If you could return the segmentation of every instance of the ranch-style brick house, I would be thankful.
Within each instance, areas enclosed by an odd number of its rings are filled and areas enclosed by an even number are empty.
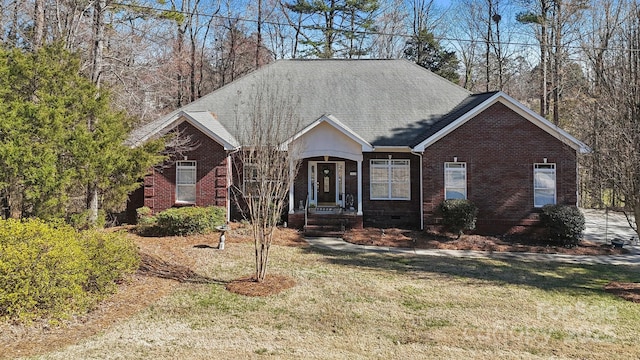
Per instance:
[[[515,233],[524,231],[536,223],[539,210],[545,204],[578,204],[578,153],[588,151],[587,146],[503,92],[474,94],[406,60],[281,60],[266,66],[225,86],[135,131],[130,140],[134,147],[177,128],[199,145],[166,168],[154,168],[144,180],[144,186],[130,196],[129,209],[148,206],[155,213],[177,206],[225,206],[231,219],[238,214],[231,195],[232,187],[248,180],[232,166],[233,154],[242,150],[238,140],[242,120],[249,117],[251,104],[244,97],[265,83],[277,84],[277,95],[291,99],[303,127],[290,138],[302,142],[301,167],[289,192],[287,221],[290,227],[303,227],[316,216],[347,226],[397,226],[426,229],[438,226],[437,207],[444,199],[467,198],[478,207],[477,231],[481,233]]]

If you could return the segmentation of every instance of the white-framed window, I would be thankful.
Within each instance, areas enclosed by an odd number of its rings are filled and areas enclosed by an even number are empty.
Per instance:
[[[176,164],[176,202],[194,204],[196,203],[196,184],[197,180],[196,165],[196,161],[178,161]]]
[[[550,204],[556,204],[556,163],[536,163],[534,166],[534,207],[541,207]]]
[[[445,200],[452,199],[467,199],[467,172],[466,163],[462,162],[446,162],[444,165],[444,178]]]
[[[370,199],[375,200],[410,200],[410,160],[406,159],[372,159],[370,162]]]

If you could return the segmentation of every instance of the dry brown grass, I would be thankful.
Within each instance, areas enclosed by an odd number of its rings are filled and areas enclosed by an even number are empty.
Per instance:
[[[566,264],[539,264],[508,261],[324,252],[304,246],[274,246],[269,273],[296,280],[295,286],[269,297],[247,297],[228,292],[224,285],[251,272],[253,268],[253,245],[249,237],[239,236],[246,229],[237,229],[229,233],[225,251],[216,250],[218,237],[135,238],[142,252],[172,264],[180,265],[207,279],[213,279],[218,283],[186,282],[136,276],[114,297],[82,321],[71,322],[66,329],[55,328],[3,326],[0,338],[0,354],[7,357],[41,354],[45,359],[252,359],[267,356],[282,359],[386,359],[390,358],[477,359],[511,358],[516,359],[577,358],[584,359],[631,359],[640,353],[639,333],[640,305],[621,300],[604,292],[603,287],[610,282],[639,282],[640,278],[636,268],[604,266],[578,266]],[[287,232],[282,243],[301,245],[294,232]]]

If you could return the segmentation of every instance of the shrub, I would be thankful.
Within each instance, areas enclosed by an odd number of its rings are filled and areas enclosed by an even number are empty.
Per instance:
[[[439,211],[443,219],[443,224],[448,230],[458,234],[458,238],[462,235],[465,230],[471,230],[475,229],[478,209],[473,203],[467,200],[459,199],[450,199],[442,202],[439,206]]]
[[[30,319],[46,315],[61,317],[72,309],[82,309],[88,304],[88,297],[82,288],[87,279],[86,270],[88,261],[87,256],[77,240],[76,231],[69,226],[59,225],[52,227],[39,220],[30,220],[23,222],[12,219],[0,222],[0,316],[22,319]]]
[[[549,238],[552,241],[564,246],[572,247],[578,244],[585,228],[585,219],[583,214],[576,206],[562,205],[547,205],[542,208],[540,216],[541,225],[547,229]]]
[[[128,238],[121,232],[85,231],[80,234],[80,238],[85,252],[88,257],[89,261],[87,272],[87,279],[83,286],[85,290],[98,295],[102,295],[110,293],[115,290],[116,282],[123,279],[125,275],[132,273],[138,268],[140,260],[135,243]]]
[[[35,219],[22,222],[10,219],[0,221],[0,317],[22,320],[29,320],[41,317],[64,318],[75,312],[85,311],[98,299],[114,288],[114,282],[135,269],[138,263],[135,245],[122,234],[97,231],[78,232],[70,226],[59,221],[51,224]]]
[[[152,214],[152,210],[148,207],[144,206],[137,209],[136,208],[137,219],[137,223],[138,225],[147,226],[152,226],[156,225],[157,221],[156,216],[155,218]]]
[[[225,208],[213,206],[211,207],[190,207],[169,209],[162,212],[157,215],[157,226],[162,234],[167,235],[181,235],[204,234],[215,230],[215,227],[224,224],[225,220]]]

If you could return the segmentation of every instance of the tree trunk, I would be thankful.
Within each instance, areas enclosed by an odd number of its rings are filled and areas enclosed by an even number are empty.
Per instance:
[[[262,0],[258,0],[258,7],[257,30],[257,39],[256,43],[255,62],[255,67],[257,70],[260,66],[260,49],[262,45],[262,36],[261,32],[262,20]]]
[[[45,10],[45,0],[35,0],[34,7],[34,25],[33,46],[33,50],[36,50],[42,46],[44,38],[44,32]]]
[[[93,34],[94,38],[93,55],[93,59],[91,77],[92,82],[99,88],[101,80],[103,65],[104,36],[105,32],[104,14],[107,6],[107,0],[98,0],[94,7],[94,25]],[[99,205],[98,200],[98,188],[95,179],[88,179],[89,181],[87,188],[87,209],[89,212],[88,220],[89,224],[93,225],[97,222]],[[88,123],[88,127],[92,132],[95,128],[96,119],[91,117],[87,119]]]
[[[11,181],[11,182],[7,191],[8,202],[9,212],[9,217],[15,219],[20,219],[22,216],[23,200],[23,196],[21,188],[17,185],[17,181]]]
[[[485,68],[486,82],[485,91],[490,91],[490,47],[492,35],[491,23],[492,13],[492,0],[488,0],[488,8],[489,14],[488,12],[487,27],[486,47],[485,58]]]
[[[97,223],[99,208],[99,197],[98,188],[95,183],[89,183],[87,193],[88,194],[87,199],[87,209],[89,213],[88,216],[88,222],[90,225],[94,225]]]
[[[559,125],[559,99],[561,88],[561,76],[562,46],[562,22],[561,17],[562,7],[561,9],[562,1],[560,0],[556,0],[554,3],[555,7],[554,26],[554,47],[553,70],[553,121],[555,125]]]
[[[640,218],[640,201],[635,204],[634,213],[635,229],[634,229],[636,232],[636,237],[637,235],[639,240],[640,238],[640,224],[639,226]]]
[[[548,71],[548,50],[547,46],[548,44],[547,25],[548,5],[546,0],[541,0],[541,18],[540,23],[541,27],[540,31],[540,53],[541,57],[540,64],[540,82],[541,80],[540,89],[540,115],[544,117],[548,116],[548,91],[547,87],[548,83],[547,77]]]

